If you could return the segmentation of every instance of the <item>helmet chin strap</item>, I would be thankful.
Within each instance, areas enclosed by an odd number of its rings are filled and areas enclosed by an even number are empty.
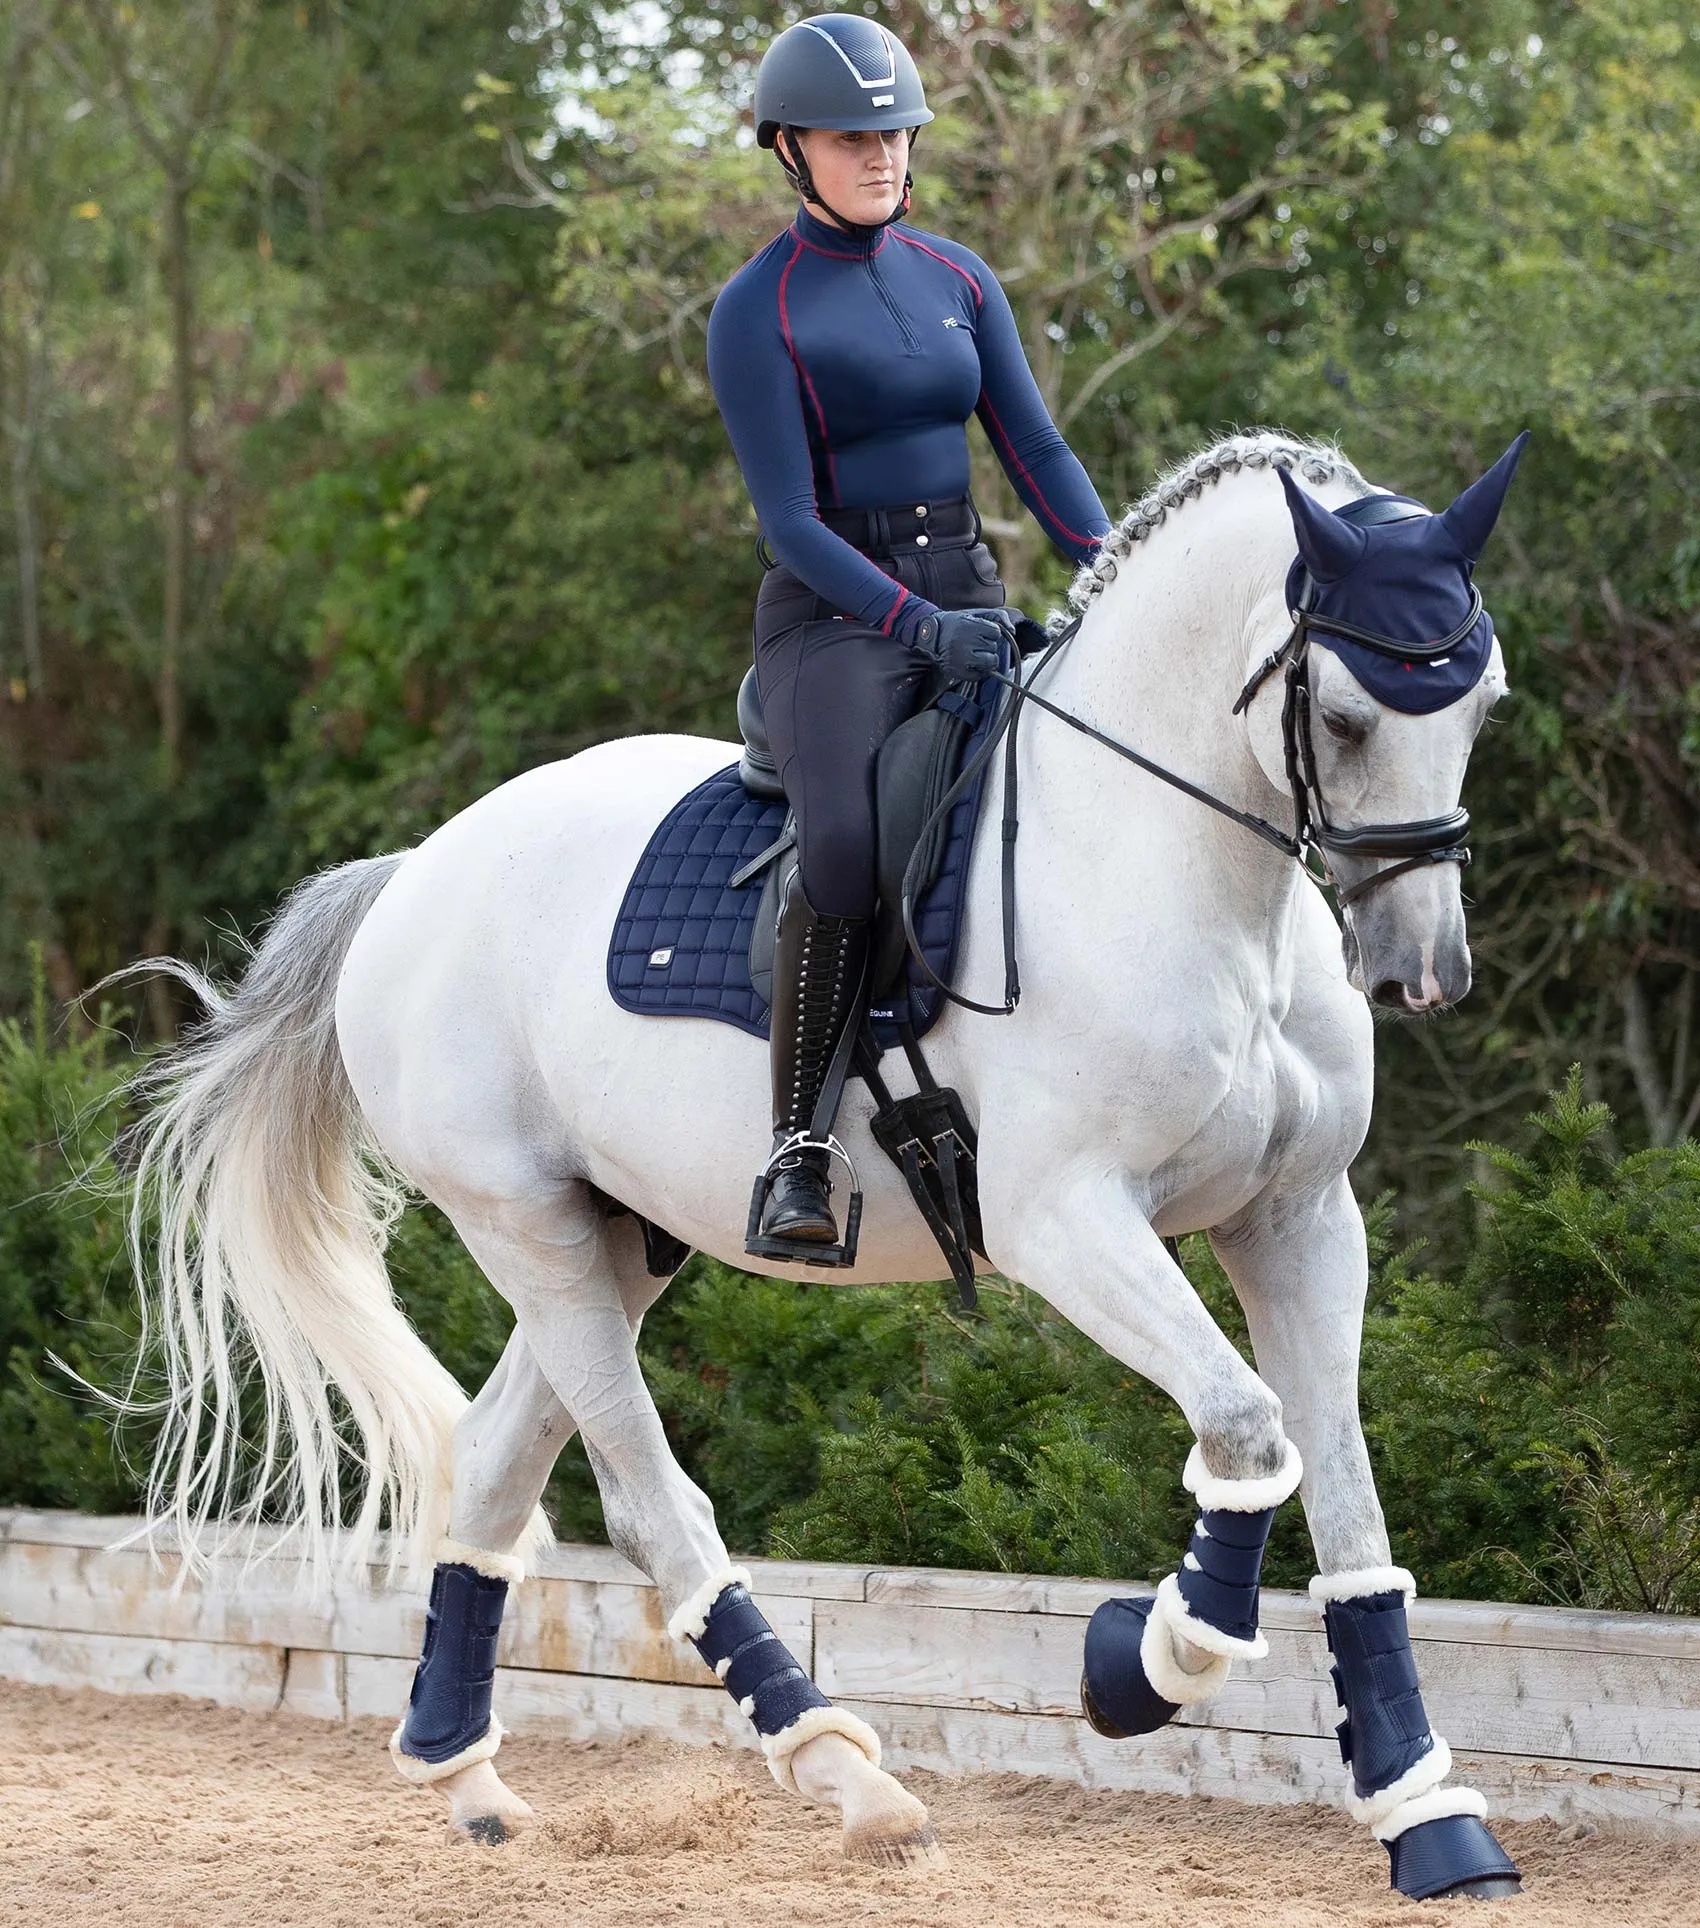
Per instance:
[[[796,139],[797,129],[788,126],[783,129],[783,146],[776,149],[783,170],[804,201],[821,208],[854,239],[867,242],[888,226],[906,216],[911,203],[913,187],[912,174],[906,169],[902,190],[894,209],[881,222],[870,224],[854,222],[842,215],[827,202],[814,181],[801,145]],[[915,137],[912,131],[910,138],[911,148]]]

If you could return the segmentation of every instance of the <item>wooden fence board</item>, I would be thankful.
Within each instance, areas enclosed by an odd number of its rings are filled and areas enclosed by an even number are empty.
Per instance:
[[[26,1542],[9,1545],[0,1595],[0,1622],[34,1627],[412,1658],[421,1650],[425,1597],[415,1593],[368,1590],[345,1581],[323,1596],[302,1591],[298,1564],[280,1560],[216,1569],[210,1581],[177,1584],[177,1560],[158,1565],[141,1550],[111,1553],[92,1548]],[[658,1593],[646,1580],[636,1585],[553,1579],[530,1580],[514,1591],[504,1624],[499,1658],[508,1666],[700,1685],[706,1674],[701,1660],[667,1636]],[[802,1595],[768,1595],[764,1568],[756,1595],[781,1638],[805,1666],[813,1666],[813,1602]]]
[[[179,1564],[175,1558],[157,1564],[142,1550],[115,1552],[64,1545],[13,1542],[6,1548],[4,1580],[0,1584],[0,1622],[99,1633],[132,1633],[162,1638],[314,1648],[330,1651],[417,1654],[423,1633],[424,1609],[422,1596],[368,1591],[348,1582],[318,1597],[302,1590],[297,1563],[267,1559],[249,1567],[218,1565],[208,1583],[189,1581],[177,1586]]]
[[[1422,1642],[1417,1655],[1429,1716],[1453,1745],[1473,1751],[1700,1770],[1700,1652],[1684,1660],[1595,1654],[1580,1668],[1573,1654],[1555,1650],[1492,1648],[1432,1639]],[[1086,1620],[1065,1615],[831,1602],[816,1603],[816,1674],[825,1693],[843,1698],[1046,1715],[1076,1714]],[[1322,1634],[1269,1631],[1269,1658],[1239,1665],[1219,1699],[1182,1717],[1187,1724],[1327,1739],[1338,1718]]]
[[[709,1676],[702,1660],[668,1636],[658,1593],[652,1586],[553,1580],[526,1583],[512,1593],[499,1650],[499,1662],[512,1667],[698,1686]],[[753,1574],[758,1586],[753,1595],[781,1639],[806,1668],[813,1667],[815,1602],[805,1596],[769,1594],[761,1584],[766,1574]]]
[[[1270,1657],[1240,1669],[1222,1697],[1156,1736],[1114,1744],[1092,1734],[1078,1715],[1078,1675],[1088,1614],[1127,1583],[788,1562],[750,1562],[756,1594],[781,1637],[833,1696],[874,1722],[895,1765],[1059,1776],[1082,1784],[1269,1801],[1340,1801],[1344,1788],[1319,1610],[1301,1593],[1264,1594]],[[423,1627],[423,1595],[343,1580],[319,1596],[300,1587],[301,1563],[290,1556],[217,1566],[207,1582],[172,1588],[177,1563],[140,1550],[102,1551],[134,1531],[134,1521],[0,1510],[0,1675],[44,1684],[194,1695],[238,1707],[396,1720],[405,1705]],[[1700,1837],[1700,1620],[1420,1601],[1411,1616],[1427,1705],[1470,1778],[1502,1814],[1588,1819]],[[610,1548],[559,1547],[512,1597],[500,1651],[497,1710],[512,1731],[591,1739],[649,1730],[689,1741],[750,1745],[748,1726],[694,1655],[667,1639],[656,1589]]]
[[[284,1651],[276,1648],[0,1626],[0,1677],[35,1685],[75,1688],[94,1687],[113,1693],[183,1694],[250,1711],[269,1711],[279,1706],[284,1684]]]

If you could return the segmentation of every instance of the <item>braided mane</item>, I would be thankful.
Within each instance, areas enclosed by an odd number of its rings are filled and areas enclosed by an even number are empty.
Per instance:
[[[1078,571],[1068,591],[1068,610],[1078,618],[1116,577],[1121,563],[1130,557],[1135,545],[1149,538],[1169,517],[1223,477],[1246,470],[1289,468],[1311,484],[1342,481],[1364,496],[1372,491],[1353,463],[1332,443],[1301,439],[1271,428],[1231,434],[1161,475],[1151,489],[1132,506],[1106,538],[1094,562]],[[1068,617],[1060,611],[1050,619],[1053,633],[1065,626]]]

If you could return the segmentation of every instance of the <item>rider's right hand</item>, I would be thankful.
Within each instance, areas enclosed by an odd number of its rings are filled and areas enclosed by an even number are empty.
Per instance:
[[[1014,635],[1016,612],[1002,607],[985,609],[941,610],[924,618],[917,631],[914,650],[954,679],[977,679],[1000,669],[1004,647]]]

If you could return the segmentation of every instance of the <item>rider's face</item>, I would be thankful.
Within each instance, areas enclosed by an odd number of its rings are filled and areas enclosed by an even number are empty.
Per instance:
[[[849,222],[870,226],[884,222],[898,205],[908,164],[909,138],[908,130],[872,131],[811,129],[798,131],[798,141],[819,194],[830,209]]]

